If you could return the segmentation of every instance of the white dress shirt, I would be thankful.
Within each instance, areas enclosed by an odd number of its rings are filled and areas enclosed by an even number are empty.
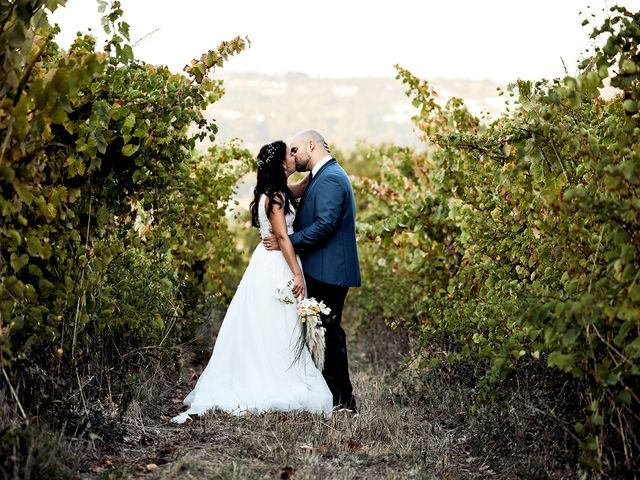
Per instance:
[[[333,158],[331,155],[327,155],[318,162],[313,168],[311,174],[312,172],[312,177],[316,177],[315,176],[322,167],[324,165],[330,160]]]

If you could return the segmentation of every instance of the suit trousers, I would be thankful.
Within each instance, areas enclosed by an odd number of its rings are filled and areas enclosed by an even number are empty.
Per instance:
[[[356,410],[356,404],[349,375],[346,336],[341,324],[343,307],[349,288],[350,287],[327,284],[305,274],[305,279],[308,297],[313,297],[319,301],[323,301],[331,310],[330,314],[322,317],[322,323],[326,330],[325,335],[325,359],[324,368],[322,372],[327,384],[333,395],[333,406],[341,405]]]

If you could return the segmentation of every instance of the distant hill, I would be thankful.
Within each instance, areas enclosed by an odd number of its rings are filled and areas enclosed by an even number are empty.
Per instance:
[[[362,140],[372,145],[387,142],[405,146],[421,144],[410,117],[416,112],[401,82],[392,78],[359,78],[347,79],[313,78],[304,74],[292,73],[277,76],[249,73],[223,73],[216,77],[224,80],[226,93],[221,100],[210,107],[206,113],[207,118],[214,118],[219,128],[216,142],[224,142],[237,138],[243,140],[243,145],[255,154],[261,145],[276,139],[288,140],[298,131],[312,127],[321,132],[334,148],[349,149]],[[505,102],[497,95],[496,84],[488,80],[433,79],[429,82],[436,90],[443,102],[452,97],[463,98],[473,113],[479,114],[482,110],[497,115]],[[247,209],[255,179],[253,171],[239,182],[236,198],[241,204],[239,210]],[[207,143],[203,142],[199,148],[206,149]]]
[[[226,93],[220,101],[211,106],[207,112],[208,118],[215,118],[219,129],[217,141],[226,141],[236,138],[242,139],[246,147],[255,152],[261,145],[275,139],[287,140],[298,131],[312,127],[321,132],[331,145],[342,149],[353,147],[360,139],[372,144],[391,142],[400,145],[420,145],[410,118],[414,114],[414,110],[401,82],[392,78],[362,78],[344,79],[316,78],[297,73],[274,76],[261,74],[222,72],[217,78],[224,79]],[[488,80],[461,80],[433,79],[429,81],[444,101],[453,96],[464,99],[473,112],[487,111],[495,114],[501,110],[504,101],[497,95],[496,84]]]

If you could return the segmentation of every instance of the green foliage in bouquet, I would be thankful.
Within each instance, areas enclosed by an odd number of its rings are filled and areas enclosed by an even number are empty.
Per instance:
[[[425,154],[406,149],[390,148],[379,151],[381,171],[378,177],[360,180],[357,188],[365,206],[359,233],[365,280],[359,300],[369,312],[383,315],[391,325],[406,325],[415,341],[415,355],[423,366],[442,360],[473,359],[491,363],[484,381],[484,395],[497,395],[490,386],[515,368],[526,368],[527,363],[540,362],[582,380],[584,420],[574,426],[583,451],[582,462],[594,468],[632,468],[639,452],[637,432],[640,349],[640,15],[615,6],[609,17],[591,36],[604,43],[583,63],[579,75],[551,81],[519,81],[508,89],[512,104],[505,115],[485,126],[456,98],[442,105],[428,83],[397,66],[398,75],[418,111],[414,120],[428,146]],[[604,100],[599,91],[609,82],[619,93],[611,100]],[[444,355],[434,352],[433,344],[444,345]]]

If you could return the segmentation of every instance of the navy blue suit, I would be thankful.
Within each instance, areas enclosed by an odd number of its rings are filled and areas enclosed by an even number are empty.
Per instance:
[[[335,159],[330,159],[311,180],[302,196],[294,226],[295,233],[290,236],[294,248],[300,255],[304,271],[314,278],[328,284],[344,286],[361,286],[361,281],[358,254],[356,246],[355,213],[355,203],[354,196],[348,176]]]
[[[321,300],[331,309],[331,314],[322,320],[325,327],[326,353],[323,374],[332,393],[334,405],[341,405],[356,410],[356,405],[349,376],[345,333],[340,324],[344,303],[349,287],[362,285],[356,243],[355,214],[356,210],[353,191],[348,176],[333,157],[312,177],[303,194],[298,208],[294,225],[294,233],[289,236],[295,250],[300,256],[305,276],[308,296]]]

